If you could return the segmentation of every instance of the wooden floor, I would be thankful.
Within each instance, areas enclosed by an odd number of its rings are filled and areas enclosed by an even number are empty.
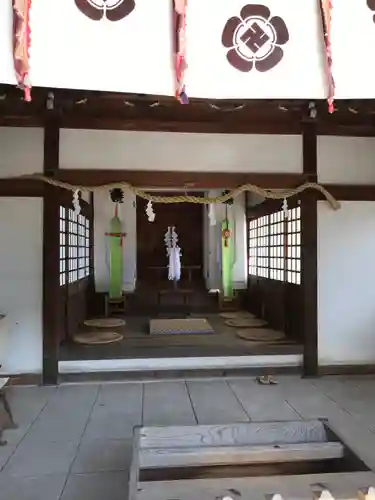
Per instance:
[[[205,317],[213,328],[215,333],[193,335],[189,334],[175,335],[149,335],[149,323],[150,317],[125,317],[127,323],[125,327],[119,330],[123,335],[123,340],[117,343],[97,346],[84,346],[71,342],[61,345],[59,359],[63,361],[110,359],[124,359],[178,357],[235,356],[293,354],[301,354],[304,348],[295,342],[287,340],[270,344],[245,341],[236,336],[236,329],[225,325],[224,320],[217,314],[197,316]]]
[[[312,419],[324,417],[340,432],[340,436],[371,468],[375,469],[375,377],[359,378],[327,378],[310,381],[290,376],[279,377],[279,386],[258,386],[252,378],[186,380],[143,383],[129,383],[65,385],[58,387],[45,387],[9,388],[8,394],[19,428],[4,433],[10,444],[0,448],[0,500],[115,500],[126,500],[126,495],[131,447],[131,439],[134,425],[174,425],[216,424],[224,427],[230,423],[262,421]]]

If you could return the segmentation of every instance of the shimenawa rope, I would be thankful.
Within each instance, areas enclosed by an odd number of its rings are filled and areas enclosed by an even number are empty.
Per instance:
[[[244,192],[251,192],[268,199],[281,200],[286,199],[299,194],[309,189],[319,191],[326,199],[332,209],[336,210],[340,208],[340,203],[330,194],[328,190],[318,183],[308,182],[294,188],[285,189],[273,188],[263,188],[249,183],[238,187],[219,196],[213,197],[201,197],[183,194],[175,196],[163,196],[153,195],[126,182],[120,182],[110,183],[98,186],[93,186],[75,185],[47,177],[41,174],[33,174],[17,177],[20,179],[31,179],[41,181],[50,185],[72,191],[84,191],[95,192],[105,190],[110,190],[115,188],[128,189],[141,198],[154,203],[172,204],[185,202],[206,205],[226,202],[237,197]]]

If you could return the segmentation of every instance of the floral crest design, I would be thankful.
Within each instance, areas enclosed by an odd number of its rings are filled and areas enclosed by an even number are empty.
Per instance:
[[[266,72],[272,69],[282,60],[284,52],[281,46],[285,45],[289,40],[289,33],[286,25],[283,19],[277,16],[271,17],[271,13],[269,8],[263,5],[257,4],[248,4],[242,8],[239,17],[233,17],[228,20],[224,28],[222,35],[222,45],[229,50],[227,52],[227,60],[237,70],[243,72],[249,72],[254,68],[260,72]]]
[[[75,0],[75,3],[78,9],[86,16],[90,19],[95,21],[99,21],[103,19],[107,19],[114,22],[122,20],[134,10],[135,6],[135,0]]]
[[[367,0],[367,4],[369,8],[371,11],[375,11],[375,0]],[[375,23],[375,15],[374,13],[373,20]]]

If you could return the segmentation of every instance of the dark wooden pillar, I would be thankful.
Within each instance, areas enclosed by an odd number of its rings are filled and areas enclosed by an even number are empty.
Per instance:
[[[318,345],[317,292],[317,201],[318,197],[316,191],[306,191],[301,197],[301,245],[302,285],[304,314],[303,315],[304,341],[303,374],[306,377],[314,377],[318,376]],[[315,124],[308,122],[303,125],[303,172],[309,182],[317,182],[317,137]]]
[[[95,315],[96,307],[95,277],[94,270],[94,213],[94,193],[90,191],[90,198],[89,202],[90,212],[90,218],[89,241],[89,275],[88,279],[87,302],[87,311],[89,316]]]
[[[43,191],[43,308],[43,385],[55,385],[58,381],[59,314],[60,287],[59,264],[60,238],[59,215],[59,189],[45,183]],[[44,175],[52,177],[57,173],[59,166],[59,125],[52,111],[47,113],[44,129]]]

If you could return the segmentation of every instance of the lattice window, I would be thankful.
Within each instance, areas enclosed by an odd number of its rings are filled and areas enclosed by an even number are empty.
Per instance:
[[[269,215],[258,218],[258,224],[257,231],[258,235],[257,242],[257,275],[261,277],[268,278],[269,276]]]
[[[88,276],[90,273],[90,226],[90,222],[89,218],[85,217],[85,276]]]
[[[78,239],[77,240],[78,270],[78,279],[83,279],[86,275],[86,217],[80,214],[77,218]]]
[[[60,286],[66,285],[67,256],[66,251],[66,210],[64,206],[60,206],[60,255],[59,259],[60,267]]]
[[[287,273],[286,280],[290,283],[297,284],[301,284],[301,229],[300,206],[288,210],[287,233],[287,263],[286,267]]]
[[[285,253],[284,249],[285,239],[285,216],[283,210],[270,215],[269,233],[269,278],[275,280],[284,281],[285,277]]]
[[[257,230],[258,224],[258,219],[252,219],[249,224],[248,245],[248,259],[249,257],[248,268],[249,274],[257,276],[257,260],[258,240],[257,236],[258,234]]]
[[[73,209],[68,209],[68,244],[69,268],[68,282],[72,283],[78,280],[78,217]]]

